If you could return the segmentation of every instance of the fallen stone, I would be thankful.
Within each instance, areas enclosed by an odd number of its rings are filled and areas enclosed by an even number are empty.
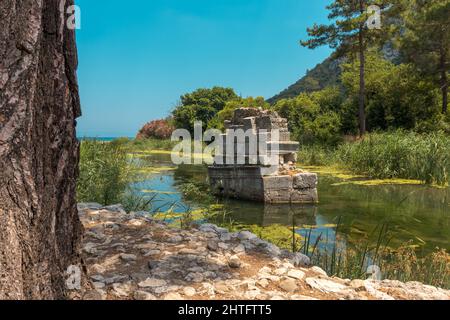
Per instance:
[[[208,241],[207,245],[207,249],[211,251],[215,251],[214,252],[218,251],[219,247],[218,248],[218,243],[214,241]]]
[[[291,278],[289,278],[284,280],[279,283],[279,287],[285,291],[290,293],[296,291],[298,287],[295,280]]]
[[[105,291],[97,289],[93,290],[90,290],[86,292],[83,296],[83,300],[96,301],[101,300],[105,300],[107,296]]]
[[[185,287],[183,290],[183,294],[187,296],[187,297],[191,297],[196,295],[196,293],[197,293],[195,288],[191,287]]]
[[[293,265],[298,267],[305,266],[309,266],[311,263],[310,258],[307,256],[303,254],[299,253],[295,253],[290,260],[290,261]]]
[[[167,242],[172,243],[178,243],[183,241],[183,238],[181,236],[175,235],[176,236],[172,236],[167,239]]]
[[[232,249],[233,252],[237,254],[245,252],[245,247],[241,244],[238,245]]]
[[[340,293],[348,288],[346,286],[328,279],[316,278],[307,278],[305,281],[310,287],[324,293]]]
[[[325,276],[323,277],[328,277],[327,273],[321,268],[316,266],[314,266],[309,269],[309,270],[320,275]]]
[[[112,294],[119,297],[123,298],[124,297],[128,297],[131,289],[129,284],[121,283],[115,283],[111,286],[113,287]]]
[[[236,269],[241,267],[242,263],[238,256],[234,255],[229,258],[228,264],[231,268],[235,268]]]
[[[138,286],[141,288],[151,288],[164,286],[168,283],[165,280],[153,278],[147,278],[147,279],[138,283]]]
[[[106,284],[105,286],[105,283],[101,282],[93,282],[93,286],[97,289],[101,289],[105,288]]]
[[[305,276],[305,273],[299,270],[294,269],[289,271],[288,272],[287,276],[298,280],[302,280]]]
[[[145,301],[156,300],[158,299],[153,295],[150,293],[143,291],[136,291],[133,296],[135,300]]]
[[[164,300],[173,301],[175,301],[184,300],[179,293],[174,293],[172,292],[165,295]]]
[[[126,262],[135,262],[137,260],[137,256],[133,254],[126,254],[124,253],[120,255],[121,260],[125,261]]]
[[[241,241],[244,240],[249,240],[257,238],[257,236],[249,231],[242,231],[238,233],[238,237]]]

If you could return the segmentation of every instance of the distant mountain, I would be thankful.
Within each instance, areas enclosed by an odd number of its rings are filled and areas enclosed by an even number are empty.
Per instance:
[[[277,95],[267,100],[269,103],[273,104],[282,99],[293,98],[304,92],[311,92],[321,90],[328,86],[336,85],[340,85],[340,78],[341,70],[340,66],[342,62],[342,59],[333,59],[329,57],[321,63],[311,70],[307,71],[306,75],[298,81]]]

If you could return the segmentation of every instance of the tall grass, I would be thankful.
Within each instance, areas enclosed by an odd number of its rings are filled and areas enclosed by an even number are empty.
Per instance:
[[[122,143],[118,141],[108,142],[104,142],[93,140],[82,140],[80,148],[80,162],[79,166],[80,172],[77,187],[77,200],[80,202],[97,202],[104,205],[119,203],[122,199],[130,180],[130,176],[132,171],[128,161],[126,152],[123,149]]]
[[[421,134],[399,130],[391,132],[369,134],[359,141],[343,143],[334,149],[320,146],[304,147],[299,153],[299,162],[308,165],[334,165],[348,170],[356,174],[361,174],[373,178],[398,178],[419,180],[427,184],[434,184],[442,186],[448,184],[450,172],[450,135],[443,133],[437,133]]]
[[[369,277],[368,271],[370,266],[378,266],[382,279],[398,280],[403,282],[416,281],[443,288],[450,288],[450,256],[446,250],[437,248],[433,253],[424,255],[419,257],[416,248],[409,243],[404,244],[397,248],[390,247],[391,236],[388,229],[388,225],[384,224],[374,230],[371,238],[352,244],[339,233],[340,223],[338,222],[334,237],[329,239],[327,235],[320,235],[315,241],[311,241],[312,228],[307,231],[300,244],[295,244],[292,248],[309,256],[313,264],[322,267],[329,275],[345,279],[363,279]]]
[[[129,142],[125,139],[119,139],[111,142],[106,142],[94,140],[82,140],[80,148],[79,177],[77,184],[77,202],[95,202],[105,205],[117,204],[119,203],[123,204],[126,211],[150,211],[153,205],[154,195],[143,195],[139,191],[132,187],[132,183],[137,177],[136,163],[128,157],[127,145]]]
[[[411,132],[397,131],[389,133],[373,133],[369,135],[362,140],[355,143],[349,143],[341,145],[336,151],[336,155],[341,165],[359,174],[364,174],[374,178],[401,178],[421,180],[425,183],[430,184],[444,185],[449,182],[450,164],[450,136],[441,133],[419,134]]]

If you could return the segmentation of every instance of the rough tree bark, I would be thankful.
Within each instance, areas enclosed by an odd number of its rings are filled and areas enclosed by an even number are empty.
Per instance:
[[[77,60],[74,31],[67,28],[65,21],[67,17],[59,7],[67,8],[74,0],[0,0],[0,299],[58,299],[66,297],[65,272],[69,265],[79,265],[81,260],[78,251],[82,228],[77,213],[75,195],[79,147],[75,134],[76,118],[81,115],[76,74]]]

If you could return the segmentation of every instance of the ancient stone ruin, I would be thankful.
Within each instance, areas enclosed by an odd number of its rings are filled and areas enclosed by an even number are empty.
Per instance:
[[[252,108],[242,108],[236,110],[232,120],[225,122],[226,133],[222,137],[220,152],[216,153],[214,164],[208,168],[210,182],[213,192],[220,196],[275,204],[282,203],[318,203],[317,182],[317,174],[304,172],[295,167],[299,143],[290,140],[287,120],[279,116],[276,112]]]

